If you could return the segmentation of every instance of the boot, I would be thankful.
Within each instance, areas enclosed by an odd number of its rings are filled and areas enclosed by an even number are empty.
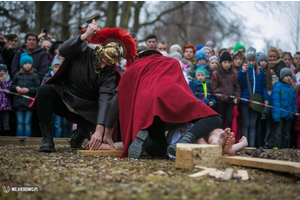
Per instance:
[[[147,130],[140,130],[136,136],[136,138],[131,144],[129,147],[128,152],[128,157],[136,159],[138,159],[142,154],[145,150],[149,139],[149,135]]]
[[[51,130],[51,126],[47,126],[45,123],[41,122],[42,123],[39,123],[42,133],[43,137],[42,142],[42,144],[39,151],[42,152],[55,152],[54,144]]]
[[[80,128],[77,128],[76,132],[72,135],[70,143],[72,149],[73,148],[81,148],[82,146],[83,141],[84,143],[85,138],[86,138],[84,134]]]
[[[186,132],[186,133],[182,138],[178,140],[178,142],[172,144],[168,147],[167,152],[172,155],[175,156],[176,156],[176,147],[177,143],[194,143],[196,142],[196,138],[192,133],[188,132]]]

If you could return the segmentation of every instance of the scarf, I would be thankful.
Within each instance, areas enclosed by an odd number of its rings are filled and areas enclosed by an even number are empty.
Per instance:
[[[194,66],[196,63],[196,62],[195,58],[189,59],[183,58],[183,60],[187,60],[190,61]]]

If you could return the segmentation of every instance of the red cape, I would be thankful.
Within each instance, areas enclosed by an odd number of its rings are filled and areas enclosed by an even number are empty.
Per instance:
[[[131,143],[135,138],[139,130],[146,129],[152,124],[154,116],[159,116],[164,122],[171,123],[183,123],[202,118],[218,114],[201,101],[196,98],[191,91],[183,75],[179,62],[174,59],[154,54],[150,56],[137,59],[126,71],[121,78],[118,89],[119,109],[119,117],[121,129],[121,134],[124,147],[121,157],[126,157],[128,154],[128,149]]]

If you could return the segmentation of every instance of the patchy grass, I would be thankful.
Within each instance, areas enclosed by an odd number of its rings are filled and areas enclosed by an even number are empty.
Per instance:
[[[38,152],[39,146],[8,146],[0,147],[0,186],[9,185],[10,187],[15,186],[39,186],[39,192],[28,193],[24,192],[11,192],[7,194],[0,192],[0,199],[39,199],[43,200],[48,199],[103,199],[107,200],[142,199],[202,199],[206,200],[215,199],[234,200],[255,199],[287,199],[300,200],[300,176],[294,174],[275,172],[225,164],[219,166],[218,169],[224,170],[228,167],[232,168],[236,171],[239,169],[246,169],[251,177],[250,181],[243,181],[236,179],[225,182],[217,180],[208,176],[201,178],[190,178],[187,176],[198,171],[196,168],[193,172],[175,169],[175,161],[168,159],[156,159],[148,157],[143,157],[137,160],[127,158],[123,159],[116,157],[80,156],[76,155],[76,150],[72,150],[68,146],[56,145],[56,153],[42,153]],[[299,161],[300,150],[285,150],[280,154],[278,151],[272,154],[275,156],[284,154],[286,160]],[[287,154],[294,155],[289,157]]]

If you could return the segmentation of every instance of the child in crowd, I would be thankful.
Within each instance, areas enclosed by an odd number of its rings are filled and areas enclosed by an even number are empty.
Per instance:
[[[211,91],[209,83],[205,81],[207,76],[207,72],[205,68],[203,67],[198,67],[196,71],[196,75],[197,81],[191,81],[189,85],[192,91],[196,98],[200,100],[210,107],[214,107],[216,103],[215,99],[210,95]]]
[[[3,133],[2,135],[6,135],[4,136],[10,135],[10,126],[9,124],[10,110],[12,110],[12,104],[9,97],[6,93],[2,92],[0,92],[0,132],[2,127]],[[7,67],[5,64],[1,63],[0,64],[0,85],[2,90],[9,90],[11,86],[12,82],[9,78],[9,80],[5,80],[5,75],[7,72]]]
[[[241,53],[244,59],[245,57],[245,53],[246,49],[245,48],[242,44],[238,43],[237,42],[233,49],[233,54],[235,52],[239,52],[237,51],[241,52]]]
[[[237,79],[237,75],[233,68],[232,63],[232,58],[228,52],[224,52],[220,59],[220,64],[217,69],[213,74],[211,81],[211,89],[213,93],[218,95],[216,97],[217,101],[215,111],[222,115],[223,123],[223,128],[225,128],[225,123],[227,123],[227,127],[231,128],[233,116],[232,115],[234,104],[238,104],[239,101],[238,98],[241,94],[240,88]]]
[[[39,77],[34,73],[33,64],[33,58],[26,53],[21,54],[20,62],[21,70],[20,68],[19,73],[14,76],[10,90],[13,92],[18,92],[20,96],[14,95],[13,102],[13,107],[16,111],[17,123],[17,131],[16,136],[22,136],[31,137],[31,120],[33,112],[31,108],[28,107],[31,102],[32,101],[21,96],[21,95],[26,95],[34,97],[40,85]]]
[[[214,54],[211,48],[210,48],[206,46],[204,46],[201,50],[205,51],[207,59],[207,63],[209,61],[210,57],[214,55]]]
[[[229,50],[227,48],[223,48],[219,50],[218,58],[219,56],[220,58],[223,53],[224,52]],[[233,48],[233,47],[232,46],[232,48]]]
[[[267,146],[268,146],[269,136],[270,138],[271,126],[271,112],[269,107],[265,107],[265,112],[261,114],[260,113],[260,117],[257,122],[257,135],[258,147]],[[267,55],[263,53],[260,53],[257,59],[258,66],[263,70],[265,74],[267,91],[270,96],[273,88],[273,84],[275,83],[275,79],[273,77],[277,76],[274,74],[272,75],[271,71],[268,65],[269,60],[268,59]]]
[[[292,62],[293,60],[292,56],[290,52],[283,52],[283,53],[282,57],[285,64],[285,67],[287,67],[291,69],[292,73],[294,73],[295,69],[295,67]]]
[[[250,95],[249,86],[250,83],[251,94],[261,95],[263,100],[265,104],[268,104],[269,97],[266,86],[266,80],[264,72],[256,63],[256,48],[250,47],[247,51],[246,57],[246,61],[240,69],[238,75],[239,84],[241,88],[241,97],[246,99],[250,99]],[[259,112],[256,111],[249,107],[249,102],[242,99],[240,105],[242,113],[243,122],[242,127],[242,136],[245,136],[248,140],[250,147],[254,147],[255,143],[256,131],[256,124],[258,117]],[[247,75],[249,79],[249,84],[247,80]]]
[[[241,67],[243,63],[244,57],[242,53],[243,52],[237,51],[233,53],[233,63],[234,69],[238,74],[238,72]]]
[[[296,52],[293,59],[293,63],[295,67],[297,66],[300,61],[300,52]]]
[[[292,71],[288,68],[283,68],[280,72],[280,81],[276,82],[272,91],[270,102],[273,106],[289,111],[289,112],[284,111],[277,109],[271,108],[272,117],[274,124],[274,131],[272,131],[271,140],[270,146],[274,148],[290,148],[289,139],[291,136],[292,124],[294,116],[299,116],[296,104],[296,97],[294,89],[290,85],[292,81],[293,77]],[[296,113],[294,115],[288,112]]]
[[[210,41],[207,41],[205,45],[205,46],[209,47],[212,51],[212,56],[215,55],[213,56],[217,56],[217,54],[215,50],[214,49],[215,45],[214,42]]]
[[[188,78],[189,82],[195,81],[197,80],[196,77],[195,73],[197,68],[199,67],[203,67],[206,68],[207,66],[206,55],[204,51],[202,50],[198,50],[195,54],[196,65],[192,66],[188,71]]]
[[[215,56],[212,56],[209,60],[208,66],[207,69],[208,73],[207,76],[207,81],[208,79],[211,83],[211,78],[214,70],[215,71],[216,70],[218,66],[220,61],[219,57]]]

